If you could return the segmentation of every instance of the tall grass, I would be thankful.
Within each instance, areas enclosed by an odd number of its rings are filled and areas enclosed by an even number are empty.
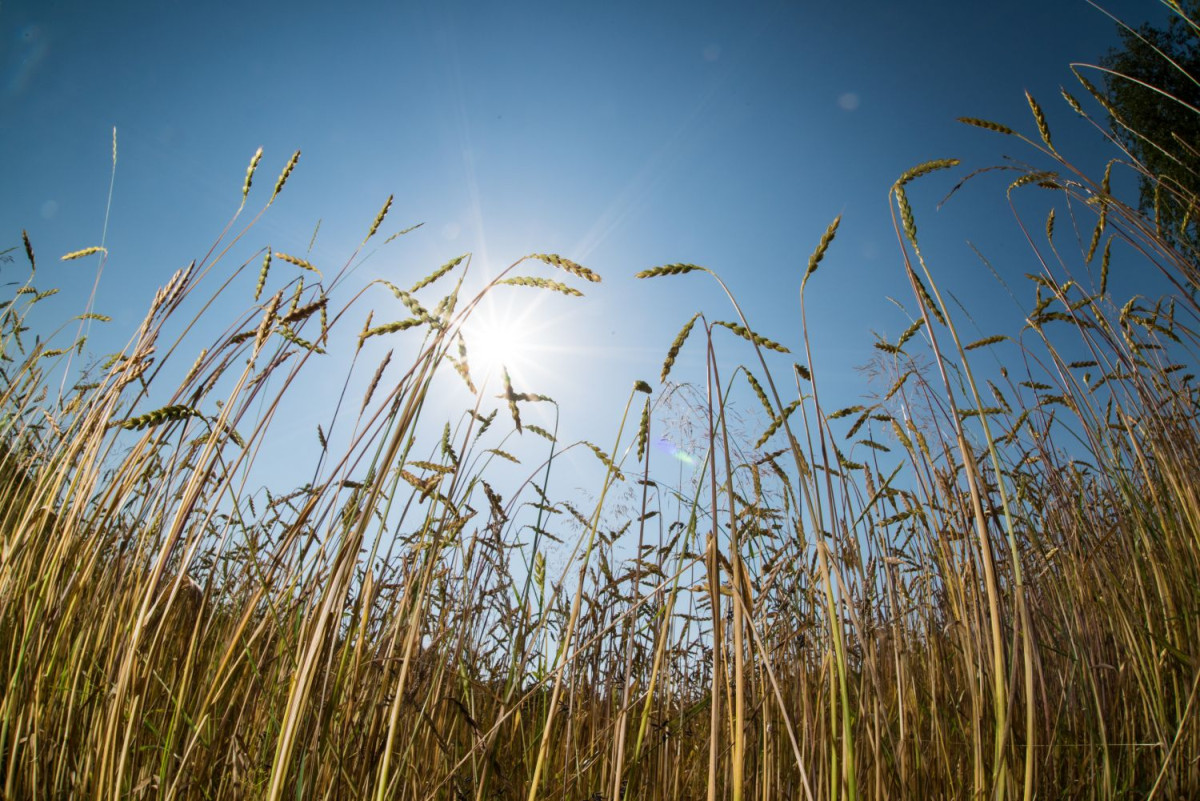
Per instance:
[[[233,220],[208,256],[169,279],[123,352],[80,372],[83,327],[33,339],[29,327],[48,297],[33,242],[23,239],[29,277],[0,312],[0,411],[0,783],[5,798],[370,798],[525,799],[1186,797],[1200,792],[1200,450],[1195,365],[1197,263],[1156,222],[1112,193],[1110,172],[1145,168],[1118,157],[1097,181],[1078,170],[1054,147],[1045,112],[1029,97],[1036,136],[981,119],[964,121],[1019,140],[1043,166],[1010,166],[1009,197],[1044,192],[1046,220],[1021,224],[1030,246],[1025,328],[970,341],[921,249],[909,189],[958,163],[934,160],[906,172],[890,190],[898,240],[917,310],[902,337],[877,343],[878,393],[849,408],[827,408],[804,309],[839,230],[834,219],[798,277],[803,338],[791,348],[756,331],[730,293],[730,320],[692,316],[665,353],[664,384],[684,347],[703,353],[704,372],[687,387],[634,385],[613,444],[571,443],[521,417],[528,404],[553,402],[503,378],[501,398],[475,385],[463,325],[489,291],[572,293],[600,276],[560,255],[532,254],[471,293],[469,256],[454,259],[409,288],[378,281],[335,309],[345,272],[327,278],[308,259],[268,248],[231,270],[225,258],[254,228]],[[291,423],[277,417],[310,372],[327,377],[345,358],[352,351],[342,400],[316,431],[312,480],[289,490],[256,486],[255,457]],[[697,481],[679,487],[650,472],[650,443],[668,400],[686,399],[704,453]],[[590,449],[605,468],[592,508],[547,496],[548,481],[566,448]],[[1109,270],[1159,270],[1179,291],[1157,300],[1112,295]],[[447,419],[429,398],[441,380],[468,385],[476,405]],[[644,280],[722,282],[711,269],[675,263],[642,271]],[[762,406],[762,437],[739,435],[732,407],[741,398]],[[363,305],[382,295],[407,316],[394,320],[363,315]],[[747,365],[721,359],[739,338],[754,349]],[[229,327],[197,353],[188,334]],[[546,557],[557,543],[570,554],[557,574]],[[297,153],[279,175],[265,212],[297,165]],[[387,222],[390,199],[367,229],[366,244]],[[262,154],[256,153],[242,187],[245,204]],[[542,461],[513,465],[533,442]],[[104,249],[84,249],[63,258],[108,258]],[[606,501],[619,492],[634,501],[622,512]]]

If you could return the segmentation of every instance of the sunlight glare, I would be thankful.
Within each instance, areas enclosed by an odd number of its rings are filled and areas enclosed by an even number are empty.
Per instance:
[[[486,299],[464,326],[463,332],[465,337],[471,375],[481,388],[486,386],[489,393],[500,392],[503,370],[507,369],[518,392],[527,388],[537,364],[536,352],[543,348],[536,338],[542,327],[534,322],[533,303],[518,305],[514,303],[490,302]]]

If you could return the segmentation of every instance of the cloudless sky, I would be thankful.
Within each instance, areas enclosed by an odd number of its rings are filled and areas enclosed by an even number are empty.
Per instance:
[[[809,293],[810,324],[825,390],[850,401],[864,386],[857,368],[870,358],[874,330],[894,339],[910,322],[888,296],[911,307],[887,206],[887,189],[903,170],[931,158],[962,157],[964,168],[911,190],[937,273],[985,326],[1004,293],[964,245],[970,238],[1010,275],[1034,271],[997,182],[973,188],[939,212],[935,202],[970,168],[1031,155],[1015,142],[954,122],[959,115],[993,119],[1033,132],[1023,90],[1038,96],[1072,157],[1093,168],[1113,153],[1065,107],[1058,86],[1082,96],[1067,64],[1095,61],[1117,41],[1116,24],[1082,0],[1012,0],[1008,2],[480,2],[204,3],[177,1],[98,3],[81,0],[3,0],[0,9],[0,249],[16,246],[27,228],[49,285],[63,285],[66,314],[91,287],[92,266],[52,263],[64,252],[99,244],[104,228],[114,125],[119,153],[105,243],[110,253],[97,305],[125,340],[160,283],[210,245],[238,205],[245,166],[259,145],[265,154],[248,206],[256,212],[294,149],[304,153],[282,196],[248,237],[247,246],[304,253],[320,220],[310,259],[331,276],[348,259],[389,193],[396,197],[383,234],[423,221],[423,227],[362,260],[350,284],[382,277],[406,286],[460,253],[474,253],[473,271],[484,277],[531,251],[559,253],[601,273],[605,283],[591,286],[544,268],[530,271],[578,285],[588,298],[564,298],[513,287],[489,314],[522,331],[543,366],[519,365],[520,390],[550,393],[563,404],[565,431],[609,447],[628,389],[637,378],[655,382],[668,344],[693,311],[734,319],[716,284],[698,274],[638,283],[635,271],[673,261],[711,266],[727,280],[757,331],[798,350],[797,289],[809,254],[833,216],[843,214],[842,229]],[[1150,0],[1111,0],[1107,10],[1132,23],[1166,20],[1164,7]],[[676,368],[680,380],[703,380],[695,344]],[[405,316],[377,294],[376,321]],[[20,259],[0,266],[0,281],[24,278]],[[327,414],[335,388],[311,400]],[[736,360],[748,355],[726,338]]]

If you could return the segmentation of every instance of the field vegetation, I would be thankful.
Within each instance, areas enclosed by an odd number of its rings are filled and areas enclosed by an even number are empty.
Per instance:
[[[904,172],[890,189],[898,258],[913,289],[909,329],[876,345],[873,393],[844,409],[826,406],[804,309],[837,280],[820,269],[839,232],[835,218],[794,276],[803,338],[794,343],[758,330],[731,294],[724,321],[679,310],[682,331],[665,349],[659,389],[634,379],[613,443],[576,442],[522,418],[549,399],[502,376],[500,394],[476,387],[464,324],[490,291],[579,293],[600,276],[562,255],[534,253],[470,292],[470,256],[453,259],[411,286],[378,281],[337,306],[347,275],[325,276],[304,257],[265,247],[241,265],[227,261],[299,167],[297,152],[266,191],[257,152],[241,185],[242,204],[268,196],[252,221],[236,215],[211,251],[162,285],[127,348],[86,368],[86,329],[112,323],[91,307],[53,332],[40,315],[54,270],[28,236],[13,248],[5,277],[23,272],[0,312],[0,792],[6,798],[531,799],[1183,798],[1200,794],[1200,436],[1195,376],[1200,258],[1187,235],[1198,205],[1179,180],[1161,182],[1110,133],[1103,94],[1082,69],[1055,109],[1089,122],[1114,148],[1102,175],[1085,175],[1055,145],[1045,111],[1031,95],[1024,123],[964,119],[964,136],[993,136],[1025,157],[962,178],[973,187],[1000,177],[1028,244],[1026,276],[1010,287],[1026,318],[1022,328],[977,338],[922,253],[910,188],[965,171],[955,160],[932,160]],[[276,415],[312,372],[355,386],[313,432],[312,480],[289,488],[254,484],[256,455],[292,423]],[[680,486],[648,470],[665,397],[685,398],[700,441],[698,480]],[[565,449],[591,451],[604,469],[590,506],[546,492]],[[706,281],[725,289],[714,269],[671,263],[639,272],[644,281]],[[436,381],[469,385],[477,405],[460,413],[429,402]],[[1139,271],[1173,290],[1163,296],[1115,296],[1108,278],[1119,269],[1126,287]],[[1154,183],[1162,216],[1112,190],[1132,177]],[[765,429],[747,436],[727,413],[735,396],[760,407]],[[390,199],[364,228],[364,245],[388,234]],[[675,375],[683,348],[703,355],[703,375]],[[746,364],[721,358],[739,339],[754,347]],[[381,296],[405,312],[398,319],[367,311]],[[89,247],[61,258],[104,260],[108,251]],[[199,349],[190,335],[199,329],[224,331]]]

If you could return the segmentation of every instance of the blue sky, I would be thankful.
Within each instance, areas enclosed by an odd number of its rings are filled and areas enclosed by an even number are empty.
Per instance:
[[[26,228],[66,309],[92,286],[87,266],[50,264],[59,254],[99,243],[104,227],[115,125],[119,156],[105,242],[110,254],[97,306],[123,335],[136,324],[155,289],[173,270],[204,254],[237,206],[246,163],[259,145],[266,152],[249,206],[263,203],[280,168],[297,147],[304,155],[284,194],[249,236],[245,247],[304,252],[320,220],[310,259],[331,274],[349,258],[387,195],[396,195],[385,233],[422,221],[424,226],[361,262],[352,284],[382,277],[407,285],[461,252],[474,253],[473,271],[484,277],[530,252],[560,252],[605,276],[583,299],[547,298],[514,287],[493,313],[502,325],[523,326],[541,369],[525,363],[521,389],[554,395],[565,408],[565,430],[608,447],[633,380],[655,380],[670,340],[694,311],[733,318],[716,285],[700,276],[637,283],[636,271],[672,261],[713,267],[728,282],[757,330],[796,349],[799,344],[798,286],[808,255],[833,216],[843,214],[842,228],[809,296],[810,321],[827,397],[850,401],[864,386],[856,367],[870,359],[873,330],[895,338],[909,323],[888,296],[909,303],[886,201],[887,188],[903,170],[929,158],[962,157],[965,168],[912,190],[932,265],[985,328],[1002,324],[1000,289],[964,244],[975,241],[1006,275],[1033,271],[997,182],[970,191],[938,213],[934,204],[967,169],[1027,154],[1017,143],[955,123],[957,116],[985,117],[1034,131],[1022,90],[1042,100],[1063,150],[1090,166],[1109,157],[1098,136],[1076,122],[1058,94],[1072,61],[1094,62],[1117,40],[1114,23],[1083,0],[956,2],[525,3],[232,3],[5,0],[0,7],[0,222],[0,248],[18,246]],[[1105,6],[1128,22],[1166,19],[1158,2],[1123,0]],[[680,379],[702,380],[695,347],[676,368]],[[731,341],[732,359],[747,356]]]

